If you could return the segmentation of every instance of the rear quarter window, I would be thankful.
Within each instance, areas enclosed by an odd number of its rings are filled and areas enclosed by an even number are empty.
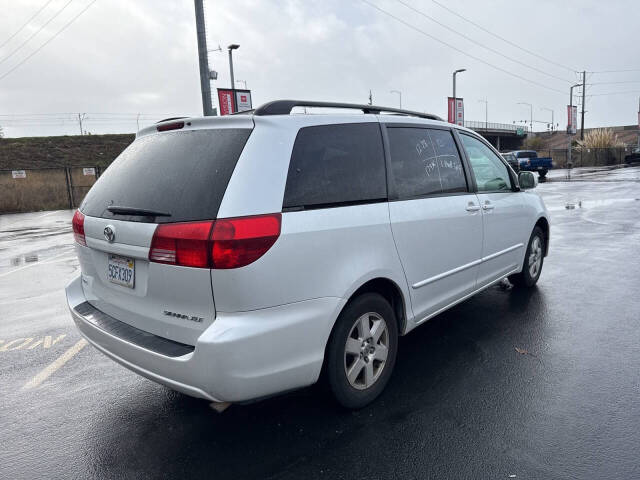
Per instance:
[[[298,209],[319,208],[385,200],[387,196],[386,185],[386,177],[382,139],[379,123],[350,123],[307,127],[300,129],[295,141],[289,166],[283,202],[283,209]]]
[[[154,134],[141,137],[133,142],[111,165],[98,180],[86,196],[80,208],[85,215],[98,217],[137,221],[173,222],[215,219],[229,180],[252,129],[207,129]],[[114,215],[107,210],[107,206],[119,206],[158,211],[169,212],[172,216],[151,218],[147,217]]]

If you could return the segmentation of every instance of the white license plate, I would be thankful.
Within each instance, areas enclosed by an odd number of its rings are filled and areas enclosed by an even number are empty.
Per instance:
[[[110,282],[130,288],[134,288],[135,272],[135,264],[134,259],[129,258],[117,255],[111,255],[110,253],[108,260],[108,278]]]

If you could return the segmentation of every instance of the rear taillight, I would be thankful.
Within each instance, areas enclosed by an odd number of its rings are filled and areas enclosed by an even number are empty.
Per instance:
[[[156,229],[153,237],[149,254],[149,260],[154,262],[204,268],[209,266],[210,262],[209,255],[209,241],[213,221],[166,224],[160,224]]]
[[[279,237],[281,225],[281,213],[273,214],[223,219],[212,221],[165,224],[158,225],[153,237],[148,259],[153,262],[200,268],[230,269],[245,266],[257,260],[267,252]]]
[[[212,242],[212,268],[221,269],[230,269],[245,266],[255,261],[265,254],[277,240],[280,234],[281,224],[281,214],[274,214],[224,219],[215,220],[211,236]]]
[[[84,222],[85,216],[77,209],[72,220],[72,226],[74,234],[74,239],[77,243],[81,245],[86,246],[86,242],[84,228]]]

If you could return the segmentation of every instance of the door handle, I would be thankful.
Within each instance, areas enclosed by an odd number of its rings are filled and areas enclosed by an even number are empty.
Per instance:
[[[485,202],[482,208],[484,209],[482,210],[492,210],[494,209],[494,205],[492,205],[489,201],[485,201]]]
[[[480,210],[480,206],[477,205],[472,202],[469,202],[466,208],[467,211],[470,212],[474,212]]]

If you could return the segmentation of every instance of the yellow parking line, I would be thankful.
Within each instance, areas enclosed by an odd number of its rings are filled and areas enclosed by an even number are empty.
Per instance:
[[[66,351],[52,363],[46,367],[22,387],[22,390],[28,390],[37,387],[56,371],[60,368],[87,345],[88,342],[84,339],[82,339]]]

